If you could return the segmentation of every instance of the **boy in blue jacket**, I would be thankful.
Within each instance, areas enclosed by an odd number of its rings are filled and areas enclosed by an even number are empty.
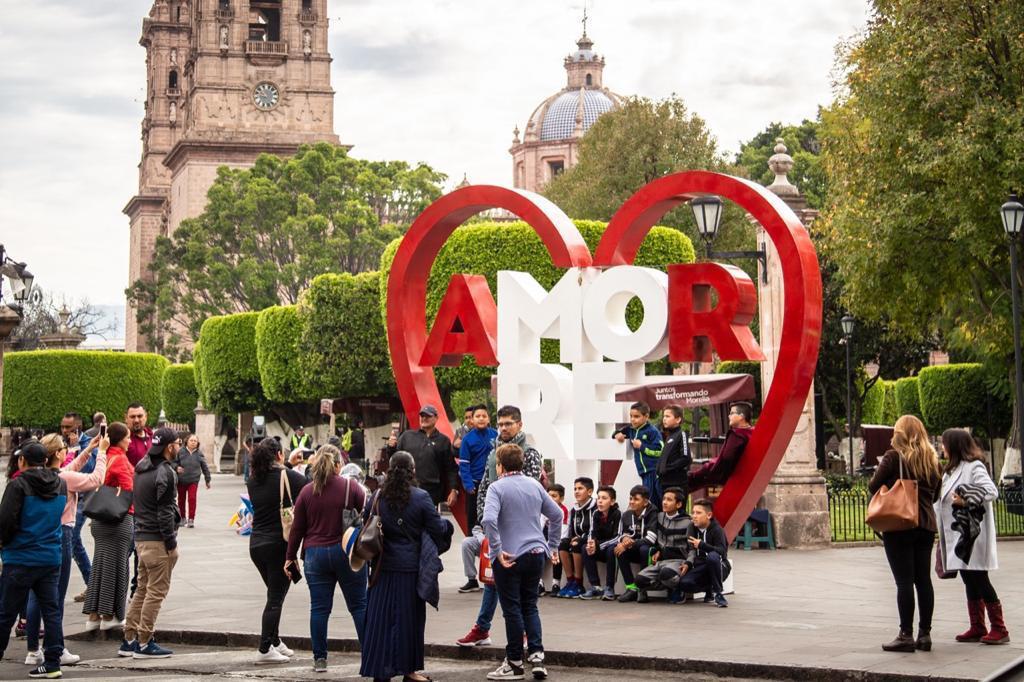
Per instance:
[[[488,458],[498,434],[496,430],[490,427],[490,417],[485,405],[473,405],[472,429],[463,436],[459,450],[459,471],[463,486],[467,494],[466,507],[468,528],[478,525],[477,504],[477,496],[480,483],[483,478]]]
[[[20,475],[7,485],[0,503],[0,541],[3,566],[2,580],[4,587],[0,610],[0,659],[8,645],[11,630],[30,593],[34,593],[44,621],[45,663],[29,672],[29,677],[49,679],[61,678],[60,659],[64,646],[58,587],[62,557],[62,536],[61,519],[67,500],[67,487],[56,470],[44,466],[48,456],[47,448],[33,439],[23,446],[18,454]]]
[[[663,442],[660,431],[649,422],[650,407],[643,401],[631,404],[629,413],[630,425],[615,432],[614,437],[619,443],[628,442],[628,448],[632,451],[634,463],[642,483],[650,492],[650,500],[657,509],[661,504],[661,491],[658,484],[657,475],[658,460],[662,454]]]

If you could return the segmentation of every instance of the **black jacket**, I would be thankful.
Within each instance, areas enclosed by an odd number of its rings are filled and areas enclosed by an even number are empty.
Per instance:
[[[716,519],[712,518],[707,529],[698,529],[695,525],[691,525],[688,536],[690,538],[697,538],[701,540],[697,548],[690,546],[686,558],[686,563],[692,567],[705,561],[709,552],[716,552],[720,555],[723,565],[723,578],[728,576],[729,568],[727,554],[729,545],[724,530]]]
[[[592,516],[592,511],[597,508],[593,498],[589,498],[581,508],[577,503],[571,507],[569,513],[568,528],[566,532],[566,536],[569,540],[579,538],[583,544],[589,539]]]
[[[613,504],[608,510],[606,514],[602,514],[595,505],[591,515],[589,539],[593,539],[599,548],[616,543],[620,535],[621,519],[621,513],[617,504]]]
[[[644,542],[653,546],[656,542],[657,521],[658,509],[649,502],[647,506],[639,515],[631,510],[623,512],[621,518],[621,537],[630,537],[637,543]]]
[[[403,432],[397,440],[396,447],[387,449],[389,459],[396,451],[406,451],[412,455],[416,466],[416,477],[421,483],[432,484],[439,484],[449,490],[458,489],[458,473],[454,463],[454,458],[451,442],[446,435],[436,430],[429,437],[422,429],[414,430],[410,429]]]
[[[689,434],[684,430],[677,428],[665,430],[663,451],[657,466],[657,477],[662,489],[673,486],[679,487],[688,493],[688,474],[692,461],[689,445]]]
[[[177,547],[176,532],[180,516],[176,502],[177,475],[171,462],[166,461],[162,455],[146,456],[136,464],[133,486],[135,521],[135,533],[137,541],[162,541],[169,552]]]

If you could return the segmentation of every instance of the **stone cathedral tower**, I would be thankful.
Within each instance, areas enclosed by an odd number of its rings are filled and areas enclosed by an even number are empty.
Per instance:
[[[333,131],[333,91],[330,81],[331,58],[328,49],[327,0],[156,0],[144,21],[140,44],[146,48],[147,93],[142,128],[142,157],[139,167],[139,190],[123,210],[130,220],[130,259],[129,284],[147,277],[156,237],[173,233],[182,220],[202,213],[218,166],[247,167],[263,152],[290,156],[301,144],[322,141],[339,143]],[[148,351],[147,339],[140,337],[134,310],[130,305],[126,317],[126,351]]]

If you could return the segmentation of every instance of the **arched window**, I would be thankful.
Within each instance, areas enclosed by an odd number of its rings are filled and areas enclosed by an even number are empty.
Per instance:
[[[586,86],[592,86],[593,82],[592,81],[592,75],[588,73],[585,78],[585,82]]]
[[[223,10],[229,10],[230,8],[230,4],[229,0],[219,0],[218,9]]]
[[[177,71],[172,69],[169,73],[168,78],[168,89],[173,91],[178,89],[178,75]]]

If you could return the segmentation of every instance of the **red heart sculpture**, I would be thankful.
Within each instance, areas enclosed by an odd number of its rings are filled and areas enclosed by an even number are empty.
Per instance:
[[[416,428],[421,405],[442,406],[433,368],[419,365],[427,339],[426,314],[426,288],[431,267],[445,241],[458,226],[474,214],[493,208],[509,210],[537,230],[557,267],[629,265],[651,227],[668,211],[698,195],[715,194],[738,204],[763,226],[781,257],[785,305],[778,364],[755,430],[738,465],[716,501],[715,514],[732,539],[754,507],[782,459],[800,416],[814,375],[821,333],[821,281],[815,249],[802,223],[778,197],[761,186],[743,179],[705,171],[688,171],[665,176],[646,185],[624,203],[609,223],[593,258],[574,224],[551,201],[532,193],[493,186],[471,186],[454,191],[431,204],[413,223],[396,253],[388,280],[387,317],[388,340],[397,387],[410,424]],[[442,409],[437,427],[451,437],[454,431]],[[465,527],[464,511],[461,505],[455,510],[457,520]]]

